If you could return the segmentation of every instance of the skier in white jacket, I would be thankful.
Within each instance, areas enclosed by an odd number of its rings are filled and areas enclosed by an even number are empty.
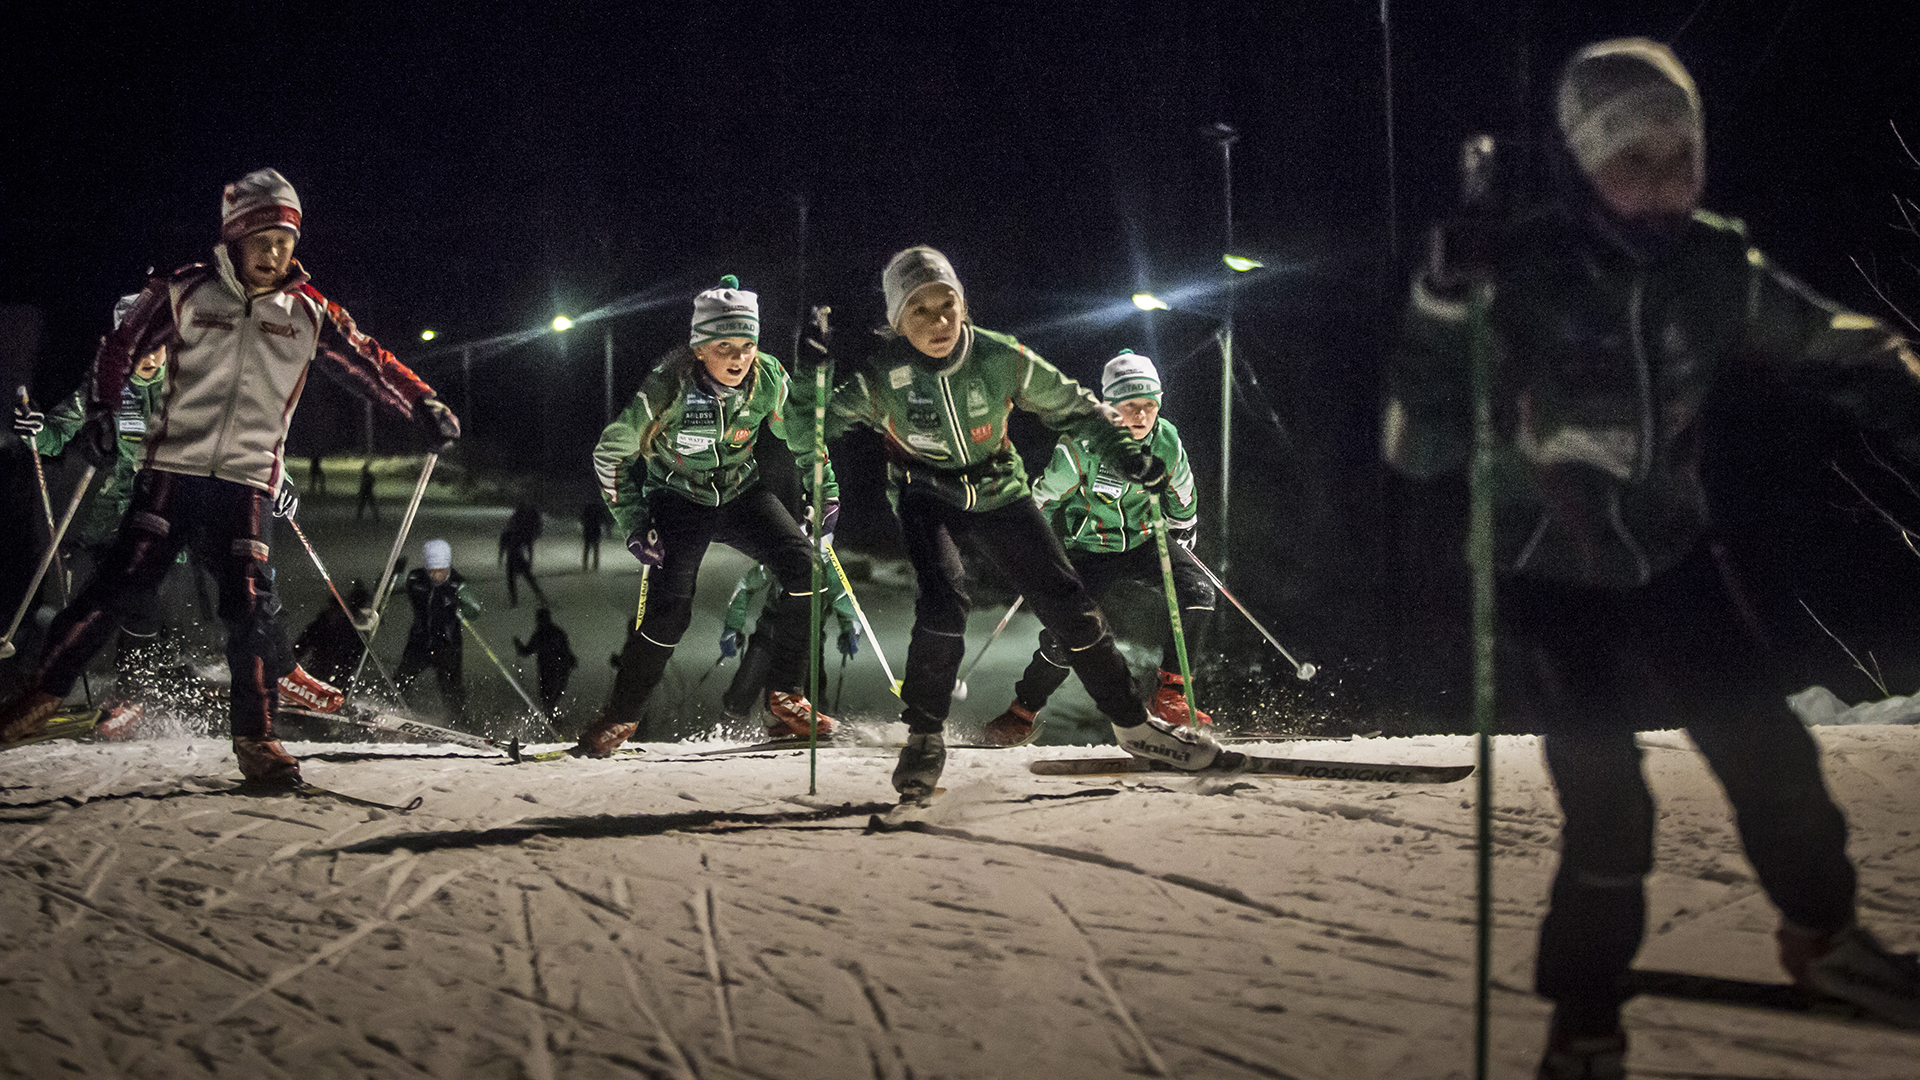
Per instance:
[[[149,281],[132,310],[100,347],[86,391],[88,417],[78,436],[90,456],[110,461],[115,442],[112,411],[134,358],[169,345],[168,387],[149,429],[131,503],[118,534],[85,588],[52,623],[34,687],[0,710],[0,747],[43,731],[87,661],[117,631],[126,601],[153,586],[187,544],[218,579],[231,675],[230,717],[235,754],[248,781],[275,786],[298,785],[299,766],[274,738],[275,682],[286,664],[268,558],[269,508],[290,508],[294,495],[285,481],[282,453],[291,417],[316,355],[361,396],[422,422],[436,446],[458,438],[458,420],[425,383],[356,326],[346,311],[317,293],[293,255],[301,223],[301,204],[292,186],[274,169],[261,169],[224,188],[220,235],[211,264],[195,264]],[[319,348],[319,333],[330,326],[350,351]]]

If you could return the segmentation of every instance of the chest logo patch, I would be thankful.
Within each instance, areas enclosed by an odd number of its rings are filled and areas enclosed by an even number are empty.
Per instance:
[[[987,397],[978,382],[969,382],[966,392],[967,408],[970,416],[980,416],[986,414],[990,407]]]
[[[897,390],[907,387],[912,382],[912,374],[909,366],[900,366],[891,370],[888,376],[890,388]]]
[[[274,323],[263,319],[260,324],[262,331],[277,336],[291,339],[297,337],[298,332],[294,324],[290,322],[285,324]]]
[[[993,427],[990,423],[971,428],[969,433],[972,443],[983,443],[991,436]]]
[[[196,313],[190,324],[195,328],[212,329],[231,331],[236,327],[233,322],[210,314]]]

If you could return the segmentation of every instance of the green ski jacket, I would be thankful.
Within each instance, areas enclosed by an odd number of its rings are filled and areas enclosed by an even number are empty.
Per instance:
[[[1116,554],[1153,541],[1150,513],[1151,495],[1139,484],[1128,480],[1086,440],[1063,435],[1043,475],[1033,484],[1033,497],[1044,513],[1053,519],[1067,549]],[[1196,489],[1187,454],[1174,425],[1162,417],[1140,444],[1169,465],[1169,487],[1158,497],[1161,511],[1171,529],[1191,527],[1197,514]]]
[[[1127,433],[1111,422],[1111,410],[1092,393],[1010,336],[964,324],[959,343],[937,369],[904,338],[888,338],[860,370],[832,391],[826,419],[826,437],[830,440],[855,425],[871,427],[887,441],[892,495],[908,488],[924,491],[964,510],[993,510],[1030,495],[1029,480],[1007,433],[1007,418],[1016,406],[1033,413],[1052,429],[1077,437],[1111,459],[1138,453]],[[813,409],[813,384],[803,376],[795,381],[796,411],[804,417]],[[805,421],[796,424],[802,445],[810,448],[812,429]]]
[[[144,381],[130,374],[121,392],[121,403],[113,418],[119,438],[114,466],[73,526],[69,537],[81,547],[95,547],[112,539],[131,500],[135,475],[141,467],[143,446],[148,424],[158,407],[165,387],[165,367]],[[82,390],[49,410],[45,427],[37,438],[40,454],[47,457],[58,456],[86,420]]]
[[[755,598],[768,590],[773,578],[765,564],[755,564],[737,583],[730,597],[723,628],[739,633],[744,629]],[[836,574],[828,574],[832,589],[832,608],[843,633],[858,623],[847,590],[840,583]]]
[[[1496,557],[1500,572],[1601,587],[1635,588],[1682,560],[1707,529],[1707,504],[1699,473],[1701,408],[1719,377],[1763,372],[1798,380],[1819,391],[1869,426],[1911,436],[1920,417],[1920,362],[1900,335],[1878,320],[1842,309],[1774,267],[1749,241],[1742,224],[1700,210],[1665,254],[1645,262],[1556,204],[1508,220],[1488,237],[1497,450]],[[1471,438],[1468,307],[1415,282],[1402,347],[1389,372],[1382,447],[1388,465],[1418,478],[1462,468]]]
[[[604,429],[593,456],[600,491],[623,537],[644,529],[649,518],[646,500],[655,490],[670,490],[699,505],[713,507],[729,502],[759,478],[754,446],[763,421],[797,453],[803,486],[812,489],[811,424],[789,425],[791,381],[774,356],[760,352],[755,368],[741,386],[716,396],[687,364],[672,359],[650,372],[628,407]],[[825,497],[837,498],[838,490],[829,464],[826,472]],[[794,427],[804,428],[805,440],[798,438]]]

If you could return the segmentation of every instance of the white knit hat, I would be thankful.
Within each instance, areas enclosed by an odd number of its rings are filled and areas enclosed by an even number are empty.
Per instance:
[[[220,237],[223,242],[230,242],[255,232],[274,227],[286,227],[298,237],[302,218],[300,201],[293,187],[282,175],[272,168],[262,168],[224,187]]]
[[[451,568],[451,547],[449,542],[443,539],[430,539],[424,543],[424,567],[429,570]]]
[[[1161,400],[1162,386],[1158,371],[1149,357],[1135,354],[1130,350],[1123,350],[1105,365],[1102,375],[1102,391],[1105,401],[1110,404],[1141,397],[1150,397],[1157,403]]]
[[[141,294],[137,293],[122,296],[116,302],[113,309],[112,322],[113,328],[117,330],[134,308]]]
[[[1697,167],[1703,157],[1704,135],[1701,100],[1696,85],[1674,53],[1664,45],[1646,38],[1622,38],[1599,42],[1581,49],[1568,64],[1561,77],[1557,98],[1557,124],[1567,147],[1586,174],[1592,176],[1614,155],[1649,134],[1675,132],[1694,143]]]
[[[757,294],[740,289],[738,278],[726,274],[718,287],[700,293],[694,300],[690,344],[698,345],[708,341],[732,337],[746,337],[758,343],[759,327]]]
[[[905,307],[911,296],[921,288],[935,284],[945,284],[954,290],[963,306],[965,301],[964,291],[951,264],[941,252],[927,246],[914,246],[893,255],[883,272],[883,289],[886,301],[888,323],[897,330]]]

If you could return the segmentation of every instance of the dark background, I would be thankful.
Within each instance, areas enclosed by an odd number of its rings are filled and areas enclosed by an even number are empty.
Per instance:
[[[1715,0],[1573,6],[1505,0],[1391,5],[1392,139],[1388,138],[1381,5],[1350,0],[1277,4],[668,5],[381,5],[9,6],[1,81],[6,151],[0,174],[0,302],[38,309],[39,333],[10,308],[3,373],[49,401],[78,381],[116,296],[137,289],[143,274],[207,257],[222,183],[269,164],[295,183],[307,213],[299,254],[319,288],[441,389],[468,422],[473,463],[540,471],[581,490],[601,419],[603,333],[614,340],[617,401],[683,332],[690,295],[729,271],[761,294],[764,344],[783,356],[802,303],[832,303],[843,355],[857,355],[882,317],[878,269],[898,247],[929,242],[952,256],[980,324],[1013,332],[1083,380],[1121,346],[1156,357],[1209,502],[1217,501],[1219,362],[1208,337],[1224,308],[1217,294],[1149,318],[1122,306],[1130,293],[1222,284],[1221,153],[1202,128],[1224,120],[1242,132],[1233,152],[1235,247],[1267,261],[1238,291],[1238,351],[1265,392],[1240,385],[1231,575],[1240,592],[1299,651],[1330,667],[1315,707],[1377,692],[1425,707],[1455,678],[1453,540],[1430,492],[1411,492],[1375,467],[1378,373],[1423,228],[1452,203],[1454,146],[1467,133],[1490,129],[1521,149],[1541,138],[1556,69],[1575,46],[1600,37],[1638,33],[1671,41],[1701,84],[1708,111],[1709,206],[1744,217],[1760,245],[1823,292],[1884,315],[1850,258],[1880,266],[1908,300],[1920,244],[1894,230],[1893,193],[1920,194],[1889,123],[1920,136],[1913,61],[1920,5]],[[1846,661],[1796,606],[1805,597],[1845,636],[1899,651],[1916,614],[1916,561],[1825,470],[1836,456],[1859,470],[1858,439],[1819,403],[1773,386],[1734,386],[1720,407],[1715,482],[1729,529],[1794,662],[1839,686]],[[358,450],[360,410],[337,389],[317,380],[302,405],[291,448],[298,453]],[[575,329],[563,355],[553,335],[481,352],[466,394],[455,348],[638,296],[663,302]],[[885,546],[883,503],[854,494],[847,528]],[[842,471],[871,479],[871,456],[846,451]],[[397,425],[378,436],[395,453],[412,446]],[[1032,428],[1021,443],[1039,461],[1048,438]],[[797,210],[807,206],[804,296]]]

